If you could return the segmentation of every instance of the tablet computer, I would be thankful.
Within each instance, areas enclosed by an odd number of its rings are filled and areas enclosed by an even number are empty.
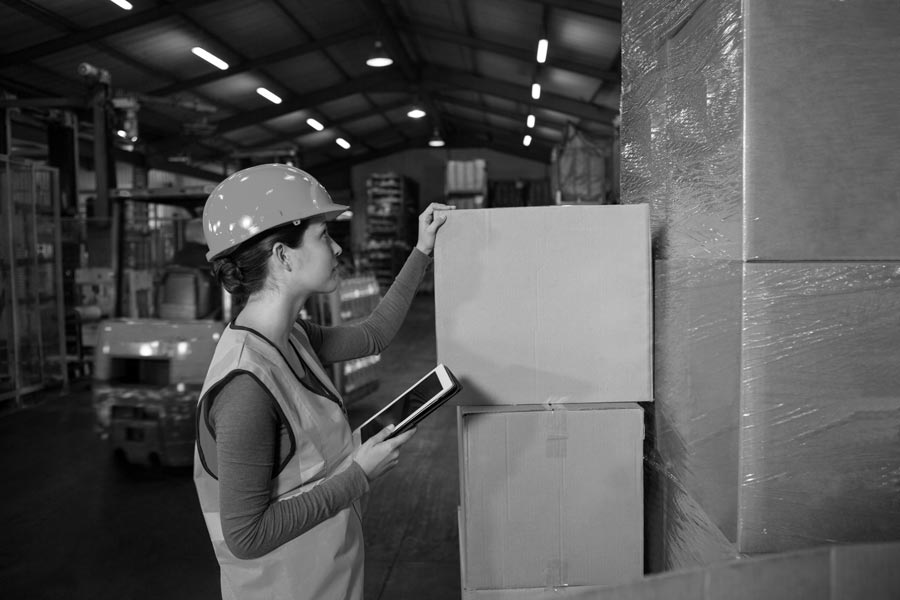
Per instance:
[[[396,436],[413,427],[452,397],[461,389],[459,382],[449,369],[440,363],[432,370],[370,418],[358,428],[361,433],[361,440],[365,441],[380,429],[378,420],[397,406],[402,406],[402,415],[401,420],[386,439]]]

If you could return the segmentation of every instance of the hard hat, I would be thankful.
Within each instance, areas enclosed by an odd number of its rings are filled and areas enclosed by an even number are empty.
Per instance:
[[[245,241],[261,233],[281,225],[323,215],[328,219],[335,218],[349,207],[334,203],[325,188],[314,178],[303,170],[283,164],[265,164],[251,167],[234,173],[219,184],[208,197],[203,212],[203,233],[209,249],[205,257],[210,261],[226,254]]]

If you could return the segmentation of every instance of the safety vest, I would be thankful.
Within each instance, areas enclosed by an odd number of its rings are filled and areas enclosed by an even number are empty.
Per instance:
[[[220,567],[222,596],[224,600],[272,599],[361,600],[363,592],[363,541],[359,501],[259,559],[239,560],[229,550],[224,540],[220,517],[215,441],[207,419],[209,394],[236,372],[248,372],[272,393],[291,433],[293,452],[272,482],[271,501],[283,501],[306,491],[351,465],[354,442],[342,404],[310,390],[302,384],[283,354],[261,334],[232,324],[225,328],[216,348],[199,400],[194,471],[194,478],[205,520]],[[295,324],[292,338],[306,368],[338,399],[339,395],[316,357],[302,328]]]

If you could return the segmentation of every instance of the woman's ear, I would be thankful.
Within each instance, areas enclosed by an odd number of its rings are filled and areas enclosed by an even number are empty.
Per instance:
[[[292,259],[285,245],[279,242],[274,245],[272,250],[272,254],[275,259],[286,271],[290,272],[292,269]]]

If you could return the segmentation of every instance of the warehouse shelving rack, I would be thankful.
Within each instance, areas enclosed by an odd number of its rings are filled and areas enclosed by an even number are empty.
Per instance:
[[[0,408],[22,408],[24,396],[55,384],[68,385],[60,220],[59,174],[57,169],[0,155],[0,240],[0,315]]]
[[[482,159],[463,161],[451,160],[447,162],[445,182],[445,203],[459,208],[470,209],[486,208],[486,201],[488,190],[488,185],[486,161]]]
[[[393,172],[373,173],[367,181],[365,268],[374,274],[381,288],[385,290],[389,287],[402,266],[416,241],[418,206],[418,191],[416,183],[408,178]]]

